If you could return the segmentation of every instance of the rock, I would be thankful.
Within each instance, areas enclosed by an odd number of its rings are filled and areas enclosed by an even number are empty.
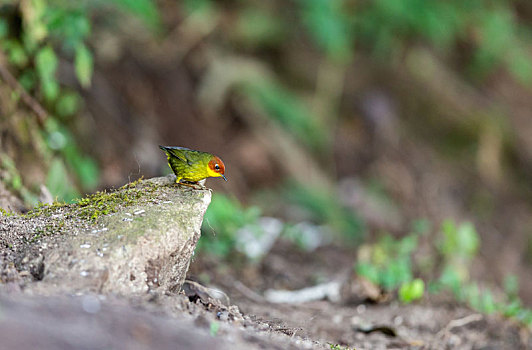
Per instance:
[[[20,212],[24,210],[24,205],[20,199],[15,196],[6,188],[4,184],[0,180],[0,209],[8,211]]]
[[[134,308],[118,300],[105,300],[93,295],[87,295],[79,297],[11,297],[0,294],[0,307],[2,314],[0,321],[0,349],[122,349],[183,349],[192,350],[215,349],[235,349],[226,341],[211,337],[208,330],[196,327],[190,318],[169,316],[162,313],[155,313],[139,308]],[[250,349],[242,346],[238,349]]]
[[[0,223],[20,231],[31,244],[13,243],[9,245],[18,249],[13,259],[18,270],[31,270],[32,276],[41,281],[27,284],[26,289],[39,294],[92,292],[106,294],[131,295],[142,294],[152,290],[178,292],[183,282],[199,237],[203,216],[211,200],[211,191],[207,189],[198,190],[174,185],[175,176],[166,176],[127,185],[114,192],[93,194],[74,205],[55,205],[39,208],[25,217],[14,217],[0,218]]]

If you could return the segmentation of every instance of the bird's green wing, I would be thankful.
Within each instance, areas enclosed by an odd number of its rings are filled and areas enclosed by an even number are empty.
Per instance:
[[[192,164],[187,154],[190,152],[195,152],[195,151],[182,147],[175,147],[159,146],[160,148],[169,154],[169,155],[174,157],[183,162],[185,162],[189,165],[193,165]]]

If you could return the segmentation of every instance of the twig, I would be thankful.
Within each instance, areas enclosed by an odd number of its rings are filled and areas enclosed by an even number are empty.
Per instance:
[[[472,314],[470,315],[469,315],[459,319],[451,320],[444,329],[439,332],[438,334],[442,332],[449,332],[451,329],[465,326],[466,325],[473,322],[479,321],[483,319],[483,315],[479,314]]]
[[[452,329],[465,326],[471,323],[479,321],[483,319],[483,315],[479,314],[472,314],[461,318],[452,320],[442,329],[436,334],[433,340],[430,345],[429,349],[434,349],[434,344],[441,343],[440,339],[444,339],[449,334]]]
[[[6,66],[5,63],[5,57],[1,51],[0,53],[0,78],[8,84],[11,88],[13,90],[19,94],[22,100],[37,116],[38,123],[42,126],[47,118],[48,114],[38,101],[31,96],[24,88],[14,77]]]
[[[270,289],[265,292],[265,299],[270,302],[275,303],[283,303],[296,304],[328,298],[331,301],[336,302],[340,301],[340,290],[341,284],[337,281],[333,281],[320,284],[314,286],[292,291],[288,290],[274,290]]]

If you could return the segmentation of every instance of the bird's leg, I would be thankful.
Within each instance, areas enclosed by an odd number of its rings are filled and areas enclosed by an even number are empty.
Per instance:
[[[178,185],[186,186],[191,188],[196,189],[196,188],[195,184],[183,182],[179,182],[181,183],[178,183]]]
[[[199,180],[196,184],[198,185],[199,189],[203,190],[207,190],[208,189],[205,185],[206,181],[206,179],[202,179],[204,180]]]
[[[204,189],[206,188],[197,182],[179,182],[178,185],[183,185],[191,188],[194,189],[199,190]]]

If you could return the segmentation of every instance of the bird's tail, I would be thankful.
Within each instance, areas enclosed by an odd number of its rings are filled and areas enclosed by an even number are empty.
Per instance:
[[[191,165],[190,161],[186,158],[186,155],[182,154],[183,149],[184,150],[188,150],[186,148],[172,147],[165,146],[159,145],[159,148],[163,150],[166,154],[168,159],[170,159],[170,157],[174,157],[184,162],[186,162],[190,165]]]

